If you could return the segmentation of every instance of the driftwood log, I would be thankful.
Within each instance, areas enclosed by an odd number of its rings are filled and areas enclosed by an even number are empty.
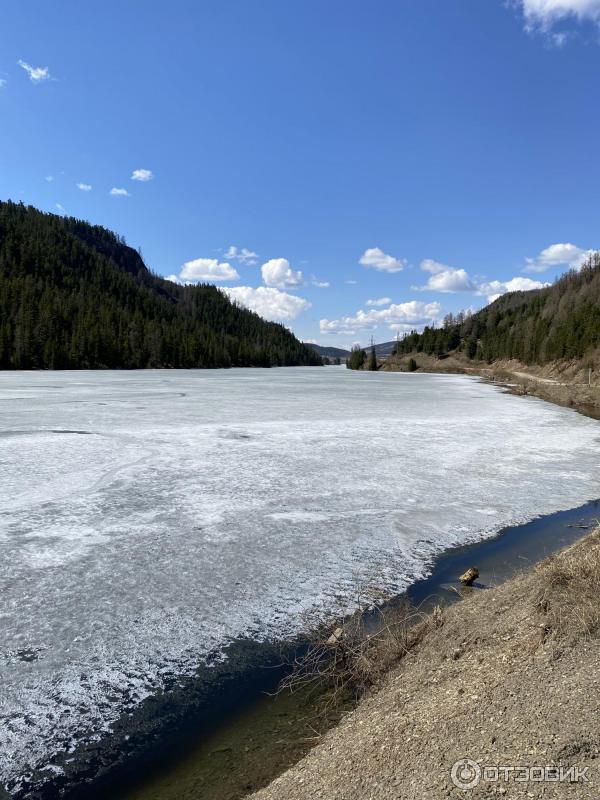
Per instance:
[[[326,642],[327,645],[333,647],[339,645],[344,637],[344,632],[343,628],[339,627],[334,630],[334,631],[331,635]]]
[[[471,586],[474,582],[479,576],[479,570],[475,567],[471,567],[459,577],[459,581],[466,586]]]

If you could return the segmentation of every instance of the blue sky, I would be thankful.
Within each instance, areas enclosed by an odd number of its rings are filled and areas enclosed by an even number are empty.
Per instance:
[[[156,272],[183,280],[216,282],[240,302],[290,326],[301,338],[335,346],[385,339],[461,308],[477,308],[502,291],[548,282],[600,245],[600,0],[246,0],[170,0],[98,0],[49,2],[6,0],[0,30],[0,196],[100,223],[125,236]]]

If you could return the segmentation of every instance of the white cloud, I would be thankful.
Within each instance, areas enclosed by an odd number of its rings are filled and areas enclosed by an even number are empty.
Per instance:
[[[178,276],[174,274],[170,274],[172,275],[165,276],[165,280],[166,280],[182,285],[183,283],[179,277],[180,276]]]
[[[408,263],[405,259],[398,259],[386,253],[377,247],[372,248],[368,248],[359,259],[359,263],[363,266],[377,270],[392,273],[400,272]]]
[[[109,193],[112,196],[130,196],[130,194],[127,189],[123,188],[112,187]]]
[[[537,29],[547,32],[558,22],[563,21],[568,18],[574,18],[581,22],[590,21],[600,24],[600,0],[520,0],[527,27],[530,31]],[[564,43],[564,37],[559,33],[559,40],[555,43],[560,45]]]
[[[84,192],[89,192],[93,189],[92,185],[84,183],[80,182],[76,183],[77,188]]]
[[[66,209],[60,203],[56,203],[55,206],[58,211],[62,214],[66,214]]]
[[[524,277],[515,277],[508,281],[502,281],[494,280],[490,282],[479,284],[477,292],[478,295],[486,296],[489,304],[505,293],[517,291],[526,291],[543,288],[551,285],[550,284]]]
[[[277,258],[271,259],[263,264],[261,268],[262,277],[265,285],[282,289],[297,287],[303,285],[303,279],[302,272],[293,270],[286,258]]]
[[[264,318],[273,321],[279,321],[295,319],[301,313],[312,306],[309,302],[303,298],[280,291],[276,288],[268,287],[254,288],[247,286],[223,288],[223,290],[232,300],[255,312]]]
[[[473,291],[476,287],[466,271],[463,269],[457,269],[430,259],[424,259],[420,266],[423,271],[429,272],[431,276],[428,280],[426,286],[416,287],[422,290],[438,291],[444,293],[449,293],[469,291]]]
[[[313,276],[312,280],[311,281],[312,285],[318,288],[329,288],[330,286],[330,282],[326,281],[321,281],[317,279]]]
[[[376,307],[388,305],[392,302],[390,297],[383,297],[378,299],[371,299],[367,300],[366,305],[369,307]]]
[[[54,180],[54,176],[50,175],[46,175],[48,176],[45,176],[45,180],[49,183],[53,182]]]
[[[226,252],[224,257],[229,260],[237,260],[239,263],[244,264],[253,265],[257,263],[258,254],[246,248],[239,249],[235,246],[231,245]]]
[[[152,171],[147,169],[135,169],[132,174],[130,179],[135,181],[144,182],[148,182],[154,178]]]
[[[432,324],[439,320],[441,312],[441,306],[438,302],[426,303],[419,301],[410,301],[399,304],[393,304],[386,308],[379,310],[373,309],[367,312],[360,310],[353,316],[349,316],[334,320],[320,319],[320,331],[324,334],[335,334],[352,335],[361,330],[369,329],[373,330],[380,326],[386,326],[393,330],[401,330],[406,331],[421,328],[428,324]]]
[[[594,252],[593,250],[586,250],[570,243],[559,243],[553,244],[541,251],[536,258],[526,258],[525,272],[531,272],[540,273],[554,267],[567,267],[571,269],[580,269],[583,264]]]
[[[235,269],[228,262],[220,262],[216,259],[206,258],[200,258],[186,262],[183,264],[180,274],[180,279],[186,282],[209,281],[207,282],[239,280],[239,275]]]
[[[7,84],[7,80],[2,78],[0,78],[0,89],[6,86]]]
[[[34,67],[22,60],[20,58],[17,63],[29,76],[30,80],[34,83],[40,83],[51,78],[48,67]]]
[[[345,284],[350,285],[356,285],[358,281],[350,279],[345,281]]]
[[[431,274],[425,286],[413,287],[415,289],[436,291],[444,293],[461,292],[472,292],[479,296],[485,296],[488,302],[492,302],[504,293],[516,291],[526,291],[545,287],[550,284],[524,277],[516,277],[506,281],[495,280],[489,281],[473,280],[464,269],[457,269],[430,259],[426,259],[421,262],[421,269]],[[537,259],[528,259],[527,271],[542,271],[552,265],[564,264],[576,266],[580,266],[585,256],[589,255],[593,251],[584,251],[572,245],[554,245],[541,252]]]

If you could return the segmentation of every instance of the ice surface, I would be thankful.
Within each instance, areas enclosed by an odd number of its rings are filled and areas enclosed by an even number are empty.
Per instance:
[[[48,768],[55,753],[74,746],[83,731],[106,732],[123,708],[130,708],[161,686],[168,675],[190,675],[206,656],[239,635],[284,637],[300,631],[306,612],[327,615],[343,597],[351,604],[358,583],[377,581],[383,591],[396,591],[423,574],[436,552],[541,514],[571,507],[600,496],[600,446],[597,422],[531,398],[516,398],[467,377],[359,373],[336,368],[282,370],[1,373],[0,388],[0,781],[15,780],[31,767]]]

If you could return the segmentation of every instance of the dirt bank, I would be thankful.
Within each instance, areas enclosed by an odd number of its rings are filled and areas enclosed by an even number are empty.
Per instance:
[[[518,361],[477,362],[467,359],[458,354],[454,354],[441,358],[421,353],[414,353],[398,358],[393,356],[381,362],[381,369],[385,371],[407,371],[409,358],[414,358],[419,371],[436,373],[476,375],[491,381],[509,385],[514,393],[532,395],[565,406],[574,408],[583,413],[600,418],[600,376],[592,372],[590,385],[588,368],[579,361],[555,362],[542,367],[525,365]]]
[[[363,701],[300,762],[255,796],[256,800],[328,800],[431,799],[451,797],[491,797],[598,798],[600,788],[600,531],[596,531],[531,571],[492,590],[474,590],[466,601],[446,609],[418,645],[387,675],[379,689]],[[467,757],[485,769],[479,783],[470,789],[457,788],[450,777],[453,764]],[[571,767],[585,772],[586,781],[572,782],[538,779],[560,776],[568,775]],[[538,768],[526,774],[524,767]]]

